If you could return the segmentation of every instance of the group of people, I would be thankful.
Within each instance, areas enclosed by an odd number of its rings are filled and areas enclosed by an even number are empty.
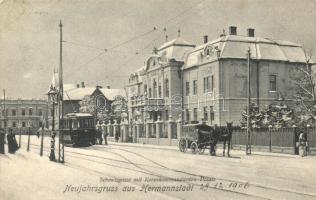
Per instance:
[[[12,130],[13,129],[9,129],[9,133],[7,135],[8,148],[8,152],[13,154],[20,148],[16,140],[15,135]]]
[[[102,134],[102,130],[100,122],[99,121],[96,125],[96,143],[98,144],[102,144],[103,140]],[[106,146],[107,144],[108,146],[107,139],[108,134],[106,133],[104,133],[104,143]]]

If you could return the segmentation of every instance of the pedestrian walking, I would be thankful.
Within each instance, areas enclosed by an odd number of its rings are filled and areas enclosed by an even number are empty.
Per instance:
[[[55,137],[56,133],[54,131],[52,134],[51,141],[50,145],[51,149],[49,157],[50,161],[56,161],[55,154]]]
[[[306,137],[304,133],[302,131],[299,136],[298,144],[299,146],[299,155],[303,157],[306,156],[307,156],[307,147],[308,145]]]
[[[17,151],[18,147],[17,140],[16,142],[15,136],[12,131],[12,129],[9,129],[9,132],[7,136],[8,146],[8,152],[12,154],[13,154]]]
[[[98,121],[96,127],[96,134],[97,132],[96,136],[97,134],[98,144],[102,144],[102,139],[103,141],[102,137],[101,126],[100,121]]]
[[[103,121],[102,125],[101,126],[102,133],[104,140],[104,144],[107,145],[108,145],[107,140],[107,134],[105,122]]]
[[[4,129],[0,129],[0,152],[1,154],[5,154],[5,134],[3,130]]]

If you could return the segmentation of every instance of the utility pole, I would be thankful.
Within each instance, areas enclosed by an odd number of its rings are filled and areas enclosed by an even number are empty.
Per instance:
[[[248,89],[247,106],[247,134],[246,149],[246,153],[247,155],[251,154],[251,142],[250,131],[251,127],[250,120],[250,106],[251,90],[251,86],[250,79],[251,75],[250,64],[250,58],[251,54],[250,52],[250,48],[248,48],[247,55],[248,74]]]
[[[63,26],[61,20],[60,21],[59,27],[60,29],[60,50],[59,75],[59,115],[59,155],[58,160],[60,163],[64,163],[64,150],[63,125],[63,77],[62,58],[62,28]]]

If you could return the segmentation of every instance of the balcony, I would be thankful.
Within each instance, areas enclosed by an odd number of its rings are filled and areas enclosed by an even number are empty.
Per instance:
[[[165,104],[165,99],[159,98],[146,98],[148,99],[143,98],[139,98],[137,99],[131,100],[131,107],[149,106],[153,107],[158,106],[164,106]]]

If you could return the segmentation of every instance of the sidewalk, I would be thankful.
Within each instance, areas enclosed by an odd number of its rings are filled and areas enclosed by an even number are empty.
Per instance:
[[[108,144],[117,146],[121,146],[139,148],[145,148],[154,149],[165,150],[170,151],[168,150],[179,151],[180,153],[178,146],[171,146],[153,145],[149,144],[133,143],[126,143],[112,142],[108,142]],[[265,152],[253,151],[251,155],[260,156],[270,156],[274,157],[293,158],[297,158],[301,156],[296,155],[287,154],[277,153]],[[236,155],[245,155],[246,157],[245,151],[238,150],[232,149],[231,152],[231,154]],[[221,155],[222,151],[222,149],[221,145],[220,145],[217,151],[217,155]],[[187,153],[191,153],[190,148],[189,150],[188,148]],[[208,149],[206,149],[205,152],[206,155],[208,153]],[[315,157],[313,156],[307,156],[310,157]]]

